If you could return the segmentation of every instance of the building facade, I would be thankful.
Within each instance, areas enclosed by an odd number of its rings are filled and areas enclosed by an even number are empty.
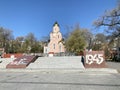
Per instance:
[[[65,48],[62,42],[63,38],[62,39],[62,34],[61,34],[59,25],[56,21],[54,25],[53,24],[53,29],[51,33],[50,34],[50,42],[46,45],[48,46],[44,46],[44,53],[58,53],[65,52]]]

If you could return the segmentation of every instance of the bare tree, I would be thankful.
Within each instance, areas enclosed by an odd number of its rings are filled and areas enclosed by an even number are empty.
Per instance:
[[[119,1],[117,6],[115,7],[117,8],[113,8],[115,9],[105,11],[104,15],[103,15],[98,19],[94,22],[94,25],[97,27],[101,27],[102,26],[107,27],[107,31],[106,29],[107,33],[111,33],[110,34],[113,38],[120,37],[120,1]]]
[[[84,29],[81,29],[82,36],[83,36],[86,42],[87,46],[86,48],[89,50],[92,48],[93,38],[93,34],[89,31],[91,30],[86,29],[82,28]]]

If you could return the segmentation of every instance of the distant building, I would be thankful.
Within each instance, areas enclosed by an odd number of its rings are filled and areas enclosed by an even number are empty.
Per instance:
[[[44,53],[56,53],[65,52],[65,49],[63,44],[62,41],[63,40],[62,35],[60,31],[59,25],[56,21],[54,25],[53,24],[53,29],[51,33],[50,34],[50,42],[45,46],[44,47]]]

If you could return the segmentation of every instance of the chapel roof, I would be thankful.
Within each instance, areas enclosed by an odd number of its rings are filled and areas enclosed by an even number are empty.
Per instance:
[[[55,26],[57,24],[58,27],[59,25],[57,21],[52,25]]]

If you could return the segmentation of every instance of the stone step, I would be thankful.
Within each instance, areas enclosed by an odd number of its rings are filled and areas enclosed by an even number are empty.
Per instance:
[[[39,57],[35,62],[30,64],[27,68],[32,69],[39,69],[43,68],[41,69],[46,68],[65,68],[72,69],[79,68],[84,69],[84,67],[82,63],[81,62],[81,57],[79,56],[73,56],[69,57],[65,56],[67,57]]]

